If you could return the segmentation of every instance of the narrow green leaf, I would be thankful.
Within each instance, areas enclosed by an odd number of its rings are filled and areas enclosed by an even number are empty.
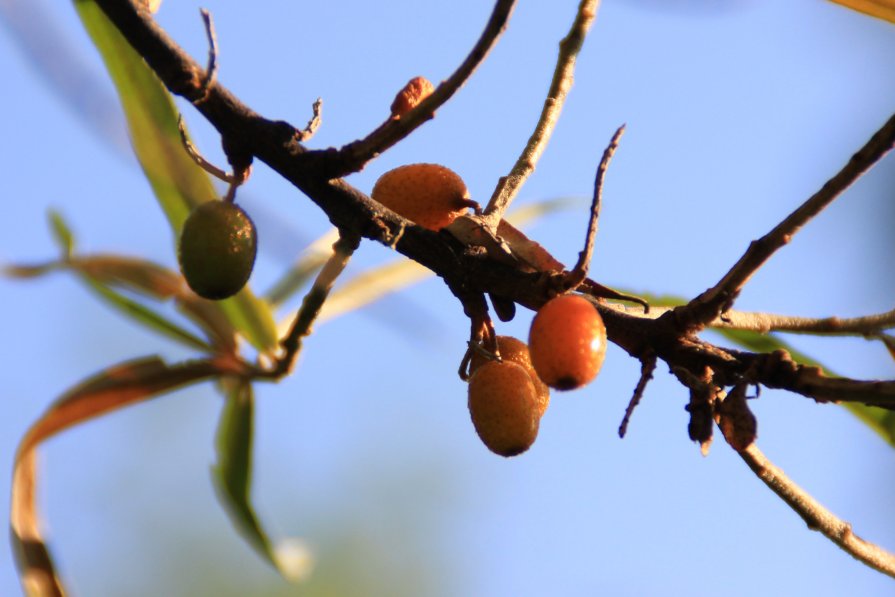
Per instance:
[[[216,198],[216,192],[207,174],[193,162],[182,146],[177,124],[178,114],[171,96],[156,76],[107,18],[95,3],[89,0],[76,0],[75,4],[85,27],[101,54],[119,94],[127,119],[134,151],[153,190],[177,237],[188,214],[200,203]],[[277,344],[273,314],[266,302],[256,299],[247,287],[236,296],[219,305],[236,329],[256,348],[266,352],[274,349]]]
[[[255,295],[246,287],[236,295],[230,298],[217,302],[217,306],[221,309],[231,323],[254,347],[263,352],[270,352],[278,348],[277,328],[273,313],[267,302]]]
[[[48,217],[50,222],[51,230],[55,239],[59,245],[63,256],[66,260],[72,256],[74,249],[74,237],[70,228],[65,221],[62,215],[57,210],[49,210]]]
[[[226,399],[219,423],[216,439],[217,462],[212,468],[212,476],[220,499],[234,524],[252,546],[272,565],[282,573],[274,546],[263,529],[251,503],[254,397],[251,383],[243,380],[223,380],[226,387]]]
[[[195,165],[182,146],[177,125],[177,110],[170,95],[152,71],[132,48],[95,3],[89,0],[76,0],[75,5],[86,29],[100,53],[118,92],[127,119],[132,146],[151,186],[174,231],[178,233],[190,211],[201,203],[216,197],[216,192],[208,176]]]
[[[110,412],[148,399],[189,384],[233,372],[228,361],[203,360],[186,362],[169,366],[157,357],[151,356],[125,362],[103,370],[74,387],[52,404],[38,420],[34,422],[20,441],[14,463],[10,505],[11,542],[20,577],[27,594],[44,596],[65,594],[65,588],[57,573],[51,553],[44,536],[37,500],[38,490],[37,486],[36,449],[46,439],[67,429]]]
[[[213,352],[211,345],[171,321],[153,310],[124,296],[89,276],[83,275],[82,278],[88,286],[109,304],[129,317],[151,329],[190,347],[199,349],[204,352]]]
[[[295,262],[265,294],[266,300],[275,307],[280,305],[309,282],[312,278],[328,260],[332,254],[332,247],[339,237],[337,229],[333,228],[305,248]]]

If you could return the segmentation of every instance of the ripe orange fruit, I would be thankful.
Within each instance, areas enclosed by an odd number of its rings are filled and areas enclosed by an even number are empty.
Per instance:
[[[468,406],[476,432],[488,449],[499,455],[510,457],[523,453],[533,444],[537,436],[540,418],[535,388],[530,376],[522,366],[510,361],[499,362],[491,361],[480,366],[470,379],[468,390]]]
[[[465,184],[459,176],[451,170],[438,164],[419,163],[402,166],[389,171],[381,176],[376,183],[371,194],[372,198],[390,209],[424,227],[436,231],[448,225],[459,216],[464,214],[472,203]]]
[[[528,374],[535,388],[538,408],[538,418],[542,417],[550,402],[550,389],[538,376],[532,365],[529,348],[525,343],[518,339],[510,336],[496,336],[498,349],[504,362],[513,362],[523,367]],[[470,374],[474,374],[481,366],[490,361],[479,353],[473,352],[470,364]]]
[[[253,222],[242,208],[228,201],[212,200],[202,204],[192,212],[184,223],[179,243],[178,256],[181,270],[190,288],[201,297],[216,300],[226,298],[235,294],[246,284],[252,272],[257,248],[257,235]]]
[[[605,325],[595,306],[588,300],[578,295],[566,294],[552,299],[543,305],[533,319],[529,336],[529,342],[532,364],[539,377],[549,386],[559,390],[569,390],[581,387],[594,379],[600,370],[605,356],[607,339]]]
[[[434,91],[434,87],[432,83],[424,77],[419,76],[410,80],[405,86],[396,96],[390,108],[391,112],[393,118],[398,119],[420,103]]]

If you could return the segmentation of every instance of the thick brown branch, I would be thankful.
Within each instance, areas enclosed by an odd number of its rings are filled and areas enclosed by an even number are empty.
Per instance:
[[[555,274],[521,269],[491,256],[480,247],[463,245],[449,234],[426,230],[386,210],[343,180],[329,178],[325,159],[317,152],[308,152],[296,141],[298,130],[286,123],[266,120],[244,105],[218,82],[213,82],[208,90],[208,96],[197,108],[225,137],[236,136],[247,150],[262,160],[301,190],[326,213],[332,223],[349,235],[358,235],[387,245],[441,276],[453,291],[465,295],[487,293],[506,298],[531,309],[537,309],[556,291]],[[654,320],[622,313],[607,305],[599,305],[610,339],[637,359],[651,350],[670,366],[701,372],[706,365],[712,369],[719,384],[732,385],[738,382],[756,360],[767,356],[716,347],[682,331],[675,320],[664,317]],[[205,70],[189,58],[154,22],[148,12],[137,10],[131,3],[112,0],[95,0],[171,90],[189,98],[198,99]],[[895,382],[865,382],[850,380],[818,379],[784,368],[774,369],[755,382],[824,400],[852,400],[895,408]],[[870,159],[865,156],[857,161],[863,163]],[[580,290],[590,292],[583,284]]]

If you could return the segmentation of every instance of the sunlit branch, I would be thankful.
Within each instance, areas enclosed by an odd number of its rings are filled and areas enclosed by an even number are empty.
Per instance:
[[[754,473],[776,494],[800,516],[804,519],[809,528],[820,532],[842,549],[863,563],[887,575],[895,577],[895,555],[876,545],[866,541],[853,533],[851,525],[837,517],[789,478],[784,472],[773,464],[754,443],[738,453]]]
[[[752,242],[742,257],[715,286],[707,290],[687,304],[674,310],[674,317],[684,329],[697,329],[711,321],[729,309],[739,292],[757,270],[779,249],[790,242],[792,236],[833,201],[846,189],[883,157],[895,145],[895,115],[893,115],[848,162],[839,172],[825,183],[822,188],[818,191],[762,238]]]
[[[586,36],[595,18],[599,4],[599,0],[582,0],[571,28],[567,35],[560,43],[560,50],[552,81],[540,116],[534,131],[509,174],[501,178],[489,201],[484,213],[491,228],[495,229],[511,203],[535,168],[551,137],[574,79],[574,71],[577,58]]]

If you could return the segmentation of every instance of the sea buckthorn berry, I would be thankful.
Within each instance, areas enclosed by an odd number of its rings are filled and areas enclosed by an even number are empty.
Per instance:
[[[185,222],[181,234],[178,253],[181,270],[189,286],[195,293],[204,298],[218,300],[234,295],[246,284],[252,272],[257,248],[257,238],[255,226],[244,210],[231,202],[212,200],[202,204],[191,213]]]
[[[522,366],[510,361],[499,362],[491,361],[480,366],[470,379],[468,390],[468,406],[476,432],[489,450],[501,456],[510,457],[523,453],[533,444],[537,436],[540,419],[535,388],[530,376]]]
[[[424,77],[419,76],[410,80],[400,92],[396,96],[390,108],[392,117],[396,119],[400,119],[404,115],[414,108],[434,91],[434,87],[432,83]]]
[[[538,376],[532,365],[529,348],[522,340],[509,336],[497,336],[496,339],[501,358],[505,362],[513,362],[523,367],[529,375],[535,388],[538,411],[538,418],[542,417],[550,402],[550,389]],[[470,374],[474,374],[478,368],[490,361],[484,356],[477,352],[473,352],[470,364]]]
[[[588,300],[578,295],[562,295],[552,299],[543,305],[533,319],[529,336],[529,345],[533,367],[538,375],[548,386],[560,390],[569,390],[581,387],[594,379],[600,370],[605,356],[607,339],[605,325],[595,306]]]
[[[424,227],[436,231],[448,225],[459,216],[464,214],[472,203],[465,184],[459,176],[451,170],[441,165],[421,163],[402,166],[387,172],[378,179],[371,193],[372,198],[390,209]]]

